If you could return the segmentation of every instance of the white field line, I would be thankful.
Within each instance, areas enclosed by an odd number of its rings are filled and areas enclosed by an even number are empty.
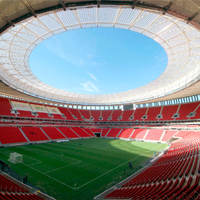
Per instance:
[[[42,163],[42,161],[37,160],[39,161],[32,164],[29,164],[29,166],[31,166],[38,165]]]
[[[40,171],[26,164],[22,163],[24,165],[27,167],[28,167],[34,170],[35,171],[36,171],[45,176],[56,181],[57,182],[65,186],[74,190],[76,190],[76,187],[71,187],[73,186],[68,185],[61,181],[55,178],[43,173]]]
[[[59,170],[67,167],[72,165],[79,164],[83,161],[79,160],[78,160],[75,162],[70,164],[57,168],[50,170],[46,171],[45,174],[46,174]]]
[[[132,161],[132,159],[128,161],[127,161],[123,163],[122,163],[114,168],[111,169],[104,173],[89,181],[78,187],[73,187],[55,178],[51,176],[50,176],[46,174],[51,172],[50,171],[52,172],[53,170],[50,170],[46,173],[44,173],[34,168],[29,165],[22,163],[23,164],[28,167],[38,172],[43,175],[48,177],[48,178],[52,179],[61,184],[69,188],[74,190],[78,190],[84,187],[90,183],[94,181],[107,174],[108,174],[114,170],[122,166],[131,161]],[[56,168],[55,171],[60,169],[62,168]],[[70,165],[68,165],[66,166],[61,167],[64,168],[68,166]]]
[[[80,189],[92,182],[107,174],[108,174],[114,170],[126,164],[131,161],[132,161],[132,159],[128,161],[127,161],[123,163],[122,163],[116,167],[111,169],[104,173],[89,181],[79,187],[76,188],[79,189]]]

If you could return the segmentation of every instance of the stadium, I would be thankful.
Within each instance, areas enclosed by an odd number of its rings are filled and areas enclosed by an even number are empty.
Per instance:
[[[126,200],[135,199],[139,200],[181,199],[200,199],[200,91],[200,57],[199,53],[200,35],[200,4],[199,0],[63,0],[0,0],[0,149],[0,200],[81,200],[102,199],[112,200],[121,199]],[[157,78],[146,85],[125,91],[108,94],[82,94],[56,88],[41,81],[32,71],[29,60],[32,53],[42,42],[64,32],[69,32],[73,30],[108,27],[136,32],[149,38],[158,43],[166,52],[168,61],[164,72]]]

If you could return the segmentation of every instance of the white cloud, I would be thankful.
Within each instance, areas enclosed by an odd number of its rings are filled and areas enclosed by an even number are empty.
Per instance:
[[[64,47],[63,48],[63,44],[57,39],[54,39],[53,47],[51,44],[46,44],[46,48],[50,51],[55,55],[59,57],[69,64],[75,65],[76,66],[80,66],[85,65],[85,63],[84,59],[77,56],[78,55],[73,55],[70,51],[66,51]]]
[[[83,90],[89,92],[98,92],[99,90],[97,86],[92,82],[91,81],[87,81],[83,83],[80,83],[80,85],[81,85]]]
[[[88,74],[92,80],[93,79],[95,81],[97,81],[97,79],[95,75],[91,73],[88,73]]]

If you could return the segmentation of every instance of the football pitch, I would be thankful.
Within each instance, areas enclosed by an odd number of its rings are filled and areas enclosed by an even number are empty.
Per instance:
[[[144,166],[145,164],[155,153],[161,151],[168,146],[165,144],[161,144],[142,142],[104,139],[102,138],[93,138],[91,139],[86,139],[72,140],[68,142],[60,143],[54,143],[38,144],[21,146],[2,148],[0,150],[0,159],[7,163],[14,171],[23,176],[28,176],[28,181],[46,193],[52,196],[58,200],[91,200],[97,195],[113,185],[119,182],[129,176],[136,171]],[[13,164],[8,161],[9,153],[16,152],[23,155],[23,163]],[[128,166],[131,161],[132,167]]]

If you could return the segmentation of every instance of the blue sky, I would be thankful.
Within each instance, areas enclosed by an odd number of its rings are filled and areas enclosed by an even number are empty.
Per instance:
[[[164,72],[167,64],[167,56],[163,48],[157,43],[151,39],[141,34],[127,30],[112,28],[89,28],[85,29],[81,29],[71,30],[54,36],[40,43],[33,51],[30,57],[30,67],[34,74],[43,82],[54,87],[68,91],[83,94],[107,94],[125,91],[145,85],[155,79]]]

